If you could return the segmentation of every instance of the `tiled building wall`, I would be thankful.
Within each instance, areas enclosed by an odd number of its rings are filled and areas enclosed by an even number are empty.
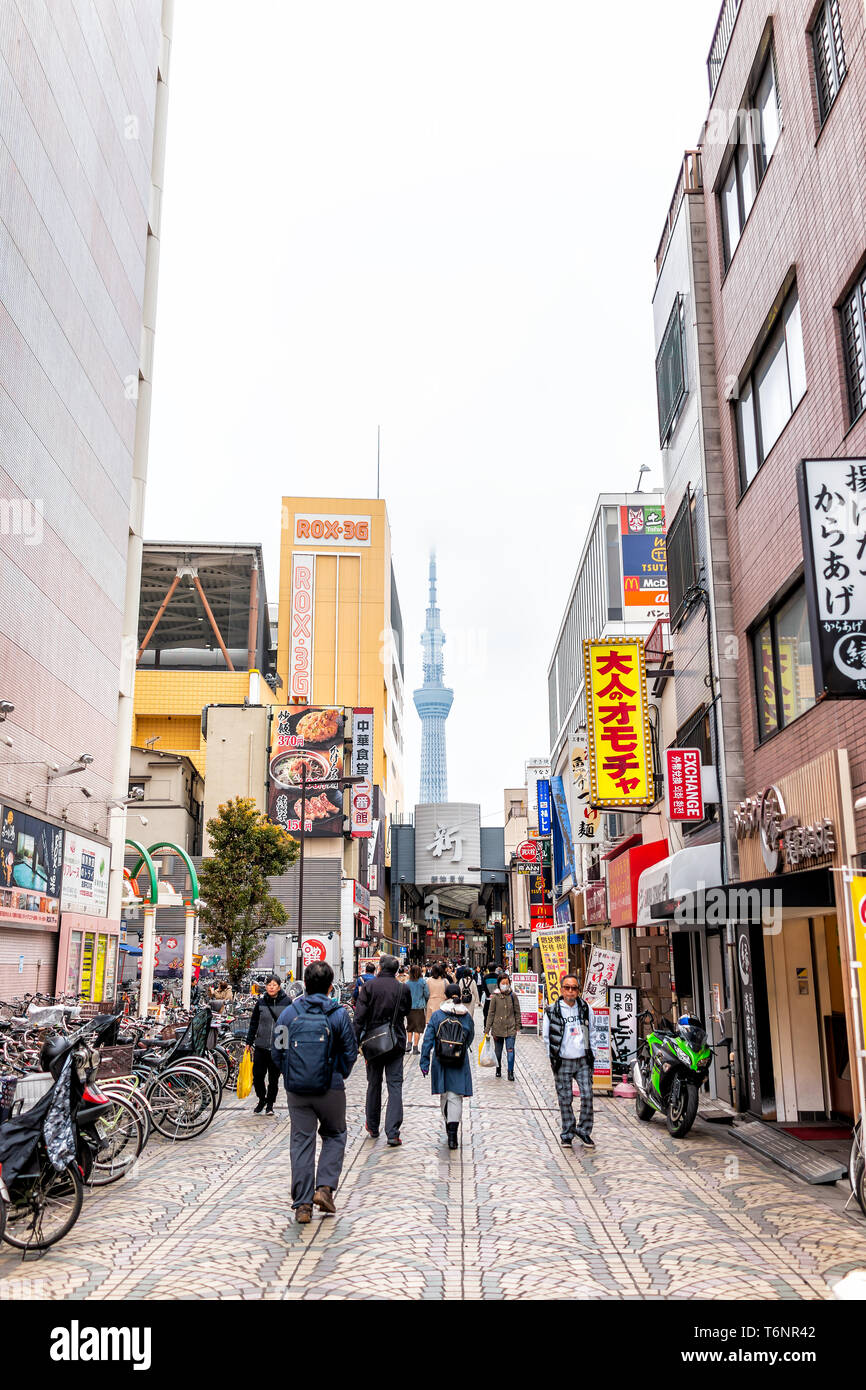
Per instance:
[[[86,806],[86,823],[106,827],[116,716],[153,141],[154,107],[162,39],[159,0],[102,0],[90,5],[12,0],[0,7],[0,579],[0,696],[16,705],[3,730],[15,740],[1,760],[0,792],[22,800],[30,790],[35,811],[46,807],[45,762],[67,763],[84,751],[95,757],[85,781],[95,792]]]
[[[777,5],[772,19],[783,129],[726,274],[724,266],[719,205],[715,190],[728,151],[724,140],[718,140],[719,114],[738,110],[771,13],[766,0],[744,0],[738,15],[710,113],[703,157],[709,272],[715,319],[718,394],[722,401],[740,375],[789,271],[795,270],[801,307],[807,391],[749,488],[741,496],[733,408],[725,405],[720,416],[720,440],[728,518],[734,627],[742,725],[745,787],[751,793],[828,748],[845,747],[850,753],[854,798],[866,791],[866,709],[860,700],[824,701],[758,747],[755,685],[746,631],[768,601],[796,574],[803,558],[794,469],[802,457],[866,455],[866,418],[850,429],[837,304],[866,254],[866,53],[863,0],[840,0],[848,72],[820,134],[811,43],[806,27],[814,15],[812,0]],[[866,818],[858,817],[858,847],[866,848]]]
[[[134,703],[133,745],[142,747],[148,739],[159,735],[158,751],[182,753],[191,758],[201,773],[205,772],[207,744],[201,735],[201,718],[204,707],[209,704],[227,704],[242,705],[249,692],[250,677],[247,672],[215,672],[139,670],[136,675]]]

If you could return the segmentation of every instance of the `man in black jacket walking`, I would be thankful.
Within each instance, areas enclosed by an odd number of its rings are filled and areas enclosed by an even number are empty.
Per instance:
[[[367,1062],[366,1129],[371,1138],[379,1137],[383,1076],[387,1083],[387,1105],[385,1123],[388,1145],[395,1148],[401,1145],[400,1130],[403,1119],[402,1085],[404,1056],[406,1048],[405,1019],[411,1007],[411,993],[408,986],[395,978],[400,963],[395,956],[386,955],[380,958],[378,976],[361,984],[353,1021],[359,1045],[366,1033],[381,1024],[393,1023],[397,1046],[388,1056]]]
[[[272,1057],[271,1048],[276,1020],[291,1001],[281,988],[280,976],[272,974],[267,977],[264,994],[259,996],[251,1017],[247,1037],[247,1047],[253,1046],[253,1084],[258,1101],[253,1113],[272,1115],[279,1087],[280,1071]],[[267,1091],[264,1085],[267,1078]]]

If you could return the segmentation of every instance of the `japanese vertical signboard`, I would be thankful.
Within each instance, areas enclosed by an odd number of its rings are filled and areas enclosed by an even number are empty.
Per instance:
[[[594,1057],[593,1080],[593,1089],[609,1090],[612,1083],[611,1054],[610,1011],[607,1006],[590,1006],[589,1012],[590,1018],[589,1030],[590,1034],[590,1048]]]
[[[272,707],[271,754],[269,768],[269,816],[293,836],[300,832],[302,807],[301,784],[305,770],[307,783],[304,809],[305,833],[318,837],[343,834],[343,792],[339,782],[343,775],[344,719],[342,707],[290,707]]]
[[[528,885],[530,908],[531,931],[542,930],[553,923],[553,909],[550,879],[550,869],[540,865],[528,876]]]
[[[593,1008],[607,1004],[607,990],[615,981],[620,959],[620,953],[606,950],[593,946],[584,984],[583,993],[583,1000]]]
[[[590,802],[589,746],[584,732],[571,746],[572,779],[576,813],[575,824],[575,839],[592,841],[599,837],[601,816],[599,811]]]
[[[512,977],[512,985],[513,991],[518,1000],[521,1013],[521,1026],[537,1028],[539,1020],[538,1003],[538,990],[539,976],[534,973],[514,973]],[[519,952],[518,956],[525,954]]]
[[[567,934],[565,930],[548,930],[538,930],[537,941],[541,951],[548,1004],[552,1005],[561,995],[560,985],[562,976],[568,971]]]
[[[292,561],[292,578],[289,662],[289,699],[305,702],[312,697],[315,576],[315,555],[293,552]]]
[[[862,1037],[866,1040],[866,876],[853,876],[851,883],[851,894],[853,913],[854,943],[854,955],[853,959],[860,962],[860,969],[852,970],[852,976],[856,978],[859,997]],[[866,1064],[861,1059],[860,1068],[861,1078]]]
[[[610,1037],[612,1070],[616,1075],[628,1076],[636,1057],[638,1037],[637,1030],[637,988],[612,985],[608,993],[608,1004],[610,1011]]]
[[[545,837],[551,835],[551,804],[550,783],[548,779],[538,779],[537,786],[538,832],[540,837]]]
[[[644,646],[641,638],[613,637],[603,641],[584,641],[583,645],[589,737],[591,801],[594,806],[622,808],[652,804],[654,797]]]
[[[551,791],[563,846],[563,872],[575,878],[574,847],[570,816],[562,778],[557,776],[551,778]]]
[[[364,778],[364,782],[351,786],[351,834],[353,838],[370,837],[372,832],[373,808],[373,744],[374,712],[372,708],[355,708],[353,718],[353,775]]]
[[[668,816],[670,820],[683,821],[702,821],[704,817],[701,777],[701,751],[694,748],[669,748],[667,754]]]
[[[621,506],[620,511],[620,523],[623,584],[623,616],[626,621],[643,621],[669,618],[669,605],[664,508],[659,506]]]
[[[798,470],[798,489],[803,537],[814,677],[817,691],[838,695],[861,695],[866,693],[866,459],[803,459]]]

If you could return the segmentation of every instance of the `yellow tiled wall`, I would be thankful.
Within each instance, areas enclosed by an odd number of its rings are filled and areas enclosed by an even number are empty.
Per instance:
[[[146,740],[158,735],[159,741],[156,746],[159,750],[181,753],[189,757],[204,776],[206,761],[206,744],[201,735],[201,716],[205,705],[217,703],[242,704],[249,693],[249,673],[141,670],[136,673],[132,743],[136,746],[144,746]]]

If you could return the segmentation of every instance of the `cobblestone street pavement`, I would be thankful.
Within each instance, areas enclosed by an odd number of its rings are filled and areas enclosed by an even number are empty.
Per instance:
[[[0,1297],[78,1298],[417,1299],[614,1298],[827,1299],[833,1283],[850,1269],[866,1266],[866,1222],[845,1207],[842,1190],[811,1188],[742,1148],[725,1127],[700,1122],[686,1141],[671,1140],[661,1119],[641,1126],[629,1100],[601,1099],[596,1102],[595,1151],[562,1151],[553,1087],[539,1040],[519,1038],[516,1084],[476,1070],[476,1094],[462,1129],[463,1148],[449,1155],[438,1107],[413,1057],[406,1064],[404,1147],[394,1150],[363,1135],[363,1064],[350,1079],[349,1141],[336,1219],[317,1215],[302,1229],[291,1220],[287,1117],[282,1104],[275,1119],[253,1116],[254,1096],[242,1104],[229,1094],[208,1133],[178,1146],[153,1137],[133,1177],[89,1197],[71,1236],[38,1260],[4,1248],[0,1258]]]

